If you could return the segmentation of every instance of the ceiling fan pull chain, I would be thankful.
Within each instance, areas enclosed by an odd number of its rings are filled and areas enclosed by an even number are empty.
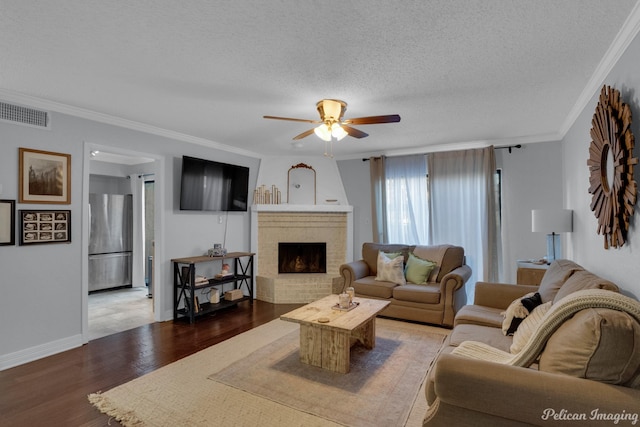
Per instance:
[[[324,156],[329,158],[333,158],[332,145],[332,141],[325,141],[325,149]]]

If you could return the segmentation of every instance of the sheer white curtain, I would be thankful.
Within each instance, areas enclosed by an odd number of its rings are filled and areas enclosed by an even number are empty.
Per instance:
[[[429,219],[426,160],[424,155],[413,155],[411,156],[388,157],[385,164],[386,196],[387,242],[392,243],[415,244],[428,244],[428,227]]]
[[[464,247],[467,263],[472,269],[473,273],[466,286],[468,301],[472,302],[476,281],[499,281],[499,257],[500,243],[498,223],[499,214],[495,194],[495,158],[493,146],[482,149],[427,154],[428,183],[429,187],[430,244],[450,243]]]

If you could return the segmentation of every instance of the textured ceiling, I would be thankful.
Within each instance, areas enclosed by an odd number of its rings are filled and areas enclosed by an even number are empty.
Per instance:
[[[498,145],[559,139],[587,87],[589,99],[603,81],[593,81],[619,36],[633,31],[636,0],[505,0],[465,1],[291,0],[213,1],[137,0],[133,2],[93,0],[20,1],[0,0],[0,98],[46,99],[51,110],[94,112],[97,119],[115,121],[122,119],[215,146],[224,145],[237,152],[261,155],[322,154],[325,144],[313,135],[303,139],[300,148],[293,145],[292,137],[310,128],[310,124],[262,119],[263,115],[318,119],[315,103],[322,98],[337,98],[348,102],[345,118],[400,113],[401,123],[358,126],[371,136],[360,140],[348,137],[333,146],[336,158],[433,150],[490,143]]]

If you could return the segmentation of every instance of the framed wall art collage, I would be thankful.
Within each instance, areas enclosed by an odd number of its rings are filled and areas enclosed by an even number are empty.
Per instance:
[[[19,148],[18,203],[28,204],[71,205],[71,155],[46,151],[24,148]],[[71,211],[67,209],[39,209],[35,208],[19,209],[16,218],[16,200],[6,199],[0,199],[0,245],[15,245],[17,233],[19,245],[25,245],[51,243],[71,243]]]

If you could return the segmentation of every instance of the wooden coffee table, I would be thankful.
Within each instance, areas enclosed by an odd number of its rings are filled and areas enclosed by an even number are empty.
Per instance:
[[[341,373],[348,373],[350,369],[350,349],[352,344],[358,341],[368,349],[373,349],[375,345],[375,316],[389,305],[390,301],[355,297],[353,302],[359,305],[349,311],[335,310],[331,308],[338,303],[338,295],[333,294],[299,308],[281,316],[280,319],[300,324],[300,360],[304,363]]]

